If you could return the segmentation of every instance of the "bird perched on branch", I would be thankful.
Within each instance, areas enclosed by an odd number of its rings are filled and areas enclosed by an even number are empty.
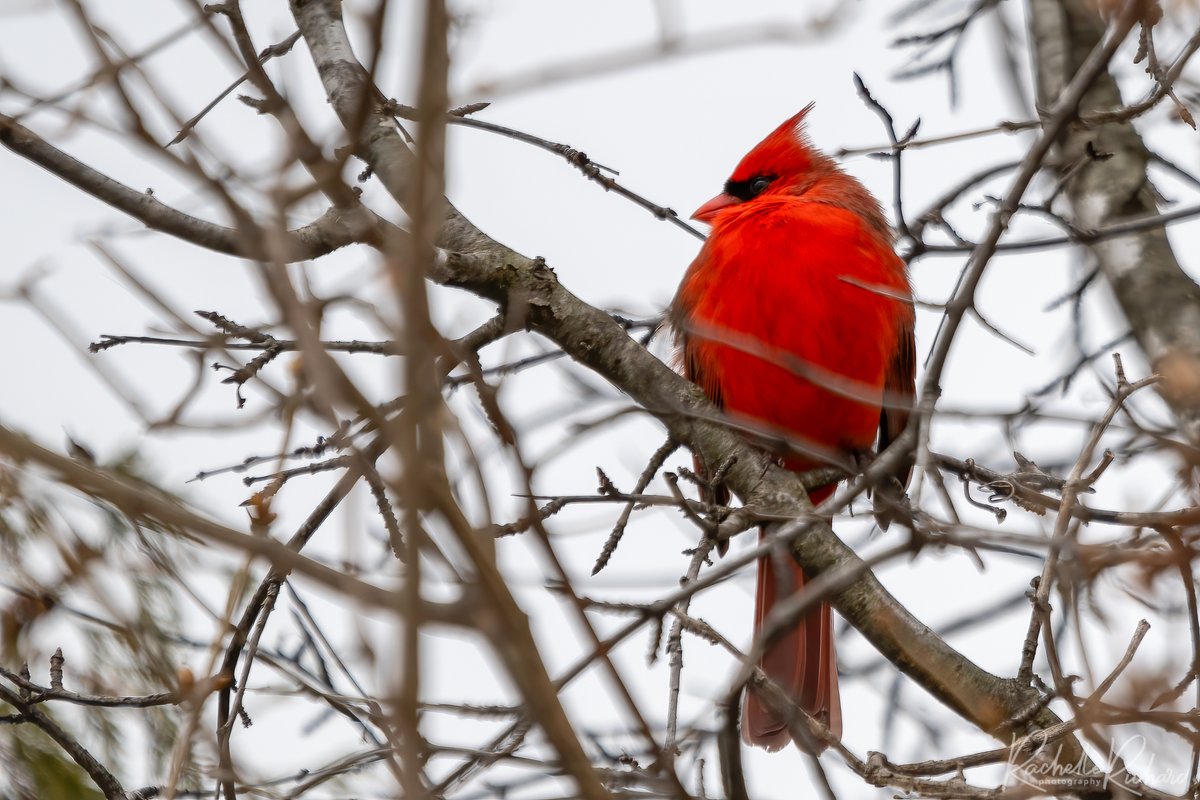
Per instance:
[[[915,390],[914,312],[905,265],[893,249],[891,232],[878,201],[858,182],[810,144],[803,126],[811,105],[784,122],[743,158],[719,194],[698,209],[692,218],[712,225],[712,232],[685,275],[670,308],[682,370],[730,417],[788,447],[779,454],[783,466],[799,472],[856,462],[878,441],[880,452],[905,429]],[[824,601],[766,651],[760,667],[808,713],[823,720],[840,738],[841,714],[830,606]],[[774,606],[789,594],[800,590],[810,578],[794,560],[762,558],[758,564],[755,635]],[[775,751],[791,740],[784,721],[752,690],[744,705],[742,732],[745,741]],[[833,494],[835,483],[810,491],[814,506]],[[728,496],[716,486],[710,499],[723,504]],[[906,483],[910,469],[906,460],[898,483]]]

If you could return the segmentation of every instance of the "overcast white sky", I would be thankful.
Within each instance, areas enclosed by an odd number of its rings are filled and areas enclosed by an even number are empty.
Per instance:
[[[717,191],[740,156],[780,121],[811,101],[810,137],[826,151],[885,142],[880,122],[855,94],[851,73],[858,72],[904,129],[919,115],[925,137],[1028,118],[1010,85],[990,18],[968,32],[959,60],[958,103],[952,106],[943,75],[898,82],[909,53],[888,46],[897,35],[920,32],[956,15],[959,5],[901,25],[888,16],[899,3],[848,2],[824,33],[670,58],[542,87],[495,92],[507,79],[654,42],[658,25],[653,3],[457,2],[462,19],[452,49],[455,100],[494,102],[480,117],[571,145],[620,172],[621,183],[685,215]],[[98,241],[183,309],[215,310],[244,323],[264,322],[264,299],[249,265],[139,230],[138,225],[9,152],[0,151],[1,293],[40,273],[34,295],[70,325],[65,341],[22,301],[0,303],[0,422],[60,448],[67,430],[106,459],[140,445],[163,484],[196,500],[209,514],[242,524],[236,504],[246,493],[234,476],[183,486],[193,474],[278,447],[278,430],[268,425],[229,432],[152,432],[92,371],[99,365],[158,416],[190,385],[192,360],[180,351],[133,346],[92,357],[82,349],[102,334],[162,331],[169,323],[108,270],[90,242]],[[570,290],[596,305],[643,317],[661,312],[699,242],[594,185],[550,154],[478,131],[451,129],[449,196],[483,231],[524,253],[544,256]],[[1010,411],[1075,357],[1066,310],[1044,310],[1083,273],[1081,257],[1059,252],[1000,257],[990,266],[978,303],[994,324],[1035,351],[1031,357],[968,322],[944,378],[944,408]],[[593,376],[543,367],[506,381],[501,398],[523,434],[524,454],[541,465],[536,484],[542,493],[593,491],[597,464],[624,488],[662,439],[658,426],[636,415],[579,438],[570,426],[624,407],[621,397]],[[648,597],[668,591],[687,563],[680,550],[694,543],[694,534],[673,515],[647,512],[600,578],[585,577],[617,510],[585,508],[562,513],[550,524],[583,592],[605,598]],[[934,629],[1021,592],[1041,565],[1019,557],[986,556],[984,572],[962,554],[927,553],[881,571],[887,587]],[[0,0],[0,71],[45,95],[71,84],[95,66],[62,3]],[[201,217],[222,218],[209,198],[149,150],[60,113],[39,113],[24,122],[61,148],[115,178]],[[987,736],[965,732],[939,743],[906,716],[884,731],[894,672],[885,668],[844,684],[846,742],[856,751],[885,750],[893,760],[942,757],[990,747]],[[983,166],[1020,157],[1029,137],[1006,134],[913,152],[906,158],[905,207],[914,214],[960,177]],[[184,118],[209,102],[237,72],[203,35],[192,34],[147,62],[146,69]],[[272,176],[280,142],[273,123],[230,98],[198,127],[203,145],[247,176]],[[303,738],[283,704],[277,713],[259,708],[254,728],[236,733],[246,752],[260,753],[264,776],[311,764],[313,753],[356,747],[353,734],[330,724]],[[664,4],[685,42],[758,23],[779,31],[828,14],[837,3]],[[501,543],[507,567],[527,587],[520,599],[533,616],[553,675],[577,655],[576,633],[540,585],[545,568],[519,541]],[[430,656],[430,698],[495,702],[505,694],[464,643],[444,640]],[[185,4],[152,0],[88,3],[89,11],[132,52],[181,24]],[[998,619],[946,637],[989,671],[1015,673],[1027,617],[1022,605]],[[934,447],[1006,470],[1011,449],[998,422],[945,419],[935,431]],[[302,44],[271,68],[317,134],[333,145],[336,129]],[[688,640],[684,720],[703,719],[731,673],[732,662],[703,643]],[[1158,501],[1171,465],[1118,465],[1098,486],[1097,505],[1145,509]],[[750,637],[750,574],[701,598],[693,610],[742,645]],[[803,796],[806,773],[797,752],[747,754],[755,797]],[[657,722],[666,714],[666,660],[647,668],[645,634],[617,653],[645,713]],[[320,290],[371,293],[380,288],[372,261],[361,251],[347,251],[307,268]],[[383,91],[412,103],[412,20],[397,2]],[[1120,655],[1142,609],[1121,602],[1107,607],[1107,629],[1091,622],[1094,665],[1103,674]],[[1039,424],[1018,434],[1017,447],[1037,460],[1077,451],[1084,426]],[[1143,122],[1153,144],[1188,169],[1198,167],[1194,134],[1158,111]],[[211,373],[194,420],[252,419],[267,406],[253,386],[246,409],[235,413],[233,392]],[[576,720],[596,731],[616,721],[594,674],[564,693]],[[921,300],[945,300],[962,258],[932,257],[915,262],[911,277]],[[448,335],[463,333],[490,313],[487,303],[434,289],[437,315]],[[1186,628],[1159,620],[1147,639],[1138,663],[1181,667]],[[260,47],[294,30],[283,1],[246,3]],[[373,526],[366,497],[340,519],[347,539],[318,542],[316,552],[337,557],[362,551],[357,528]],[[1054,406],[1075,416],[1097,415],[1108,401],[1092,372]],[[1095,345],[1122,331],[1101,288],[1087,299],[1088,342]],[[890,166],[855,156],[843,163],[893,210]],[[394,366],[360,355],[346,360],[381,399],[395,383]],[[288,490],[281,531],[302,517],[327,482],[318,477]],[[936,727],[952,715],[908,684],[899,704]],[[840,642],[842,669],[860,669],[877,659],[853,631]],[[435,736],[474,742],[476,724],[442,719],[431,723]],[[1194,271],[1195,232],[1185,224],[1170,232],[1186,268]],[[955,222],[967,237],[981,231],[988,208],[957,207]],[[376,336],[370,325],[346,312],[335,317],[337,336]],[[937,312],[922,311],[917,335],[922,356],[934,339]],[[869,549],[891,540],[864,543],[865,523],[849,521],[836,527],[846,540]],[[1013,509],[1005,528],[1032,533],[1047,523]],[[99,119],[114,119],[103,95],[89,95],[83,107]],[[489,364],[531,348],[529,342],[485,350]],[[0,110],[11,115],[26,104],[12,93],[0,92]],[[509,519],[517,504],[502,496],[492,499],[497,519]],[[826,765],[842,787],[858,781],[827,756]],[[325,608],[330,618],[365,624],[353,609]],[[1049,233],[1041,223],[1019,222],[1012,236]],[[1023,7],[1012,0],[1003,9],[1018,31]],[[1127,345],[1127,363],[1138,378],[1146,368]],[[165,118],[155,128],[165,143],[176,128]],[[287,371],[275,367],[265,377],[286,386]],[[1183,196],[1180,185],[1163,181],[1166,196]],[[1123,56],[1129,86],[1143,86]],[[709,761],[708,786],[716,786],[715,758]],[[608,398],[593,405],[585,386]],[[1015,79],[1028,89],[1027,64]]]

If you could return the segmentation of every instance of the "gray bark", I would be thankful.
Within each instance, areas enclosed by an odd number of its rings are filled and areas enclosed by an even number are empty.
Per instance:
[[[1157,388],[1177,416],[1181,429],[1190,442],[1200,442],[1200,289],[1182,269],[1161,226],[1085,244],[1115,295],[1147,360],[1162,379]],[[1067,127],[1057,140],[1056,153],[1062,175],[1075,168],[1063,191],[1075,226],[1086,231],[1158,214],[1155,190],[1146,174],[1150,153],[1130,120],[1105,115],[1092,122],[1088,118],[1123,106],[1119,89],[1110,72],[1104,73],[1092,85],[1080,102],[1078,112],[1083,121]],[[1104,23],[1089,0],[1030,0],[1030,29],[1039,107],[1048,107],[1104,34]],[[1088,152],[1099,153],[1104,158],[1092,158]]]

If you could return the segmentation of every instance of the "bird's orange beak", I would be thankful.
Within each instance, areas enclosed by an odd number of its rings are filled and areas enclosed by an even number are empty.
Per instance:
[[[706,202],[691,215],[691,219],[711,224],[712,218],[722,209],[741,202],[739,199],[727,193],[722,193]]]

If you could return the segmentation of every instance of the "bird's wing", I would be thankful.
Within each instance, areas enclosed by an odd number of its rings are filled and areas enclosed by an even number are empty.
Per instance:
[[[916,395],[915,378],[915,353],[914,320],[910,316],[902,324],[898,334],[898,349],[885,375],[885,404],[881,412],[878,451],[882,452],[901,435],[909,421]],[[902,488],[907,486],[913,470],[913,462],[911,456],[903,461],[894,474],[899,486],[881,486],[875,493],[875,516],[884,529],[896,515],[889,512],[889,506],[899,499]]]
[[[689,338],[684,334],[680,339],[681,343],[682,368],[684,376],[703,389],[708,399],[719,409],[723,407],[723,401],[719,384],[710,376],[706,376],[694,350],[690,345]],[[705,502],[721,505],[729,505],[730,495],[728,489],[722,485],[712,488],[700,486],[701,499]],[[694,456],[694,466],[697,475],[705,480],[710,479],[712,471],[720,465],[705,465],[698,454]],[[722,545],[729,546],[726,540]]]

